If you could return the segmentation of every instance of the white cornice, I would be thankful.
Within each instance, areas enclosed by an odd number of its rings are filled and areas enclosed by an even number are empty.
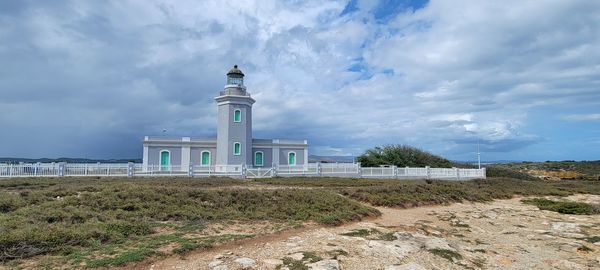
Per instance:
[[[217,101],[217,105],[234,104],[241,104],[248,105],[250,106],[256,102],[252,97],[248,96],[228,95],[222,95],[224,96],[220,96],[213,98]]]
[[[200,142],[188,141],[180,141],[158,140],[148,140],[143,142],[143,146],[148,146],[179,147],[183,146],[192,147],[216,147],[217,143],[216,141],[204,141]],[[252,146],[254,148],[271,148],[275,147],[286,148],[307,148],[309,144],[293,143],[253,143]]]

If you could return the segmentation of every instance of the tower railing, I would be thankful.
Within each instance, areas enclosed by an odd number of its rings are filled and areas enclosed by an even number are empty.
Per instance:
[[[228,88],[220,92],[221,97],[222,96],[226,95],[245,96],[249,97],[252,95],[246,91],[240,88]]]

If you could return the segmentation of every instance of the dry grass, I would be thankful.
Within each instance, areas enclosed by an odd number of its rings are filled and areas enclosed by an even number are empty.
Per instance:
[[[330,226],[380,213],[356,201],[382,206],[412,207],[421,205],[442,204],[463,201],[486,201],[511,197],[515,195],[532,196],[563,196],[579,193],[600,194],[600,185],[589,181],[563,181],[559,182],[527,181],[508,178],[468,181],[422,181],[327,178],[278,178],[249,181],[224,178],[166,178],[66,178],[5,179],[0,182],[0,260],[12,268],[17,268],[21,259],[41,255],[51,259],[44,263],[49,268],[60,266],[81,267],[115,266],[141,260],[149,256],[162,256],[165,251],[182,254],[194,249],[211,247],[220,243],[253,236],[247,233],[201,234],[207,225],[261,221],[297,225],[310,220]],[[387,239],[392,236],[381,236]]]

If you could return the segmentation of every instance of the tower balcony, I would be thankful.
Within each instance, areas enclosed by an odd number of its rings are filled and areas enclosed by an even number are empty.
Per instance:
[[[219,91],[221,96],[228,95],[241,96],[245,96],[250,97],[250,93],[246,92],[246,91],[245,87],[241,87],[237,85],[226,85],[223,91]]]

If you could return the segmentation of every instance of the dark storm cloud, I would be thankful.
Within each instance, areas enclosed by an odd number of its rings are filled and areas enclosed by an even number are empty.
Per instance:
[[[167,128],[167,135],[215,136],[216,130],[216,109],[213,98],[224,85],[224,73],[234,64],[239,64],[247,75],[246,84],[255,98],[254,131],[256,137],[308,138],[314,154],[357,154],[366,148],[385,143],[407,143],[454,158],[470,159],[475,142],[479,141],[492,158],[501,159],[516,154],[526,157],[527,149],[544,142],[571,144],[567,136],[560,142],[552,141],[554,137],[536,131],[554,121],[577,124],[572,132],[588,134],[589,140],[596,141],[598,129],[589,119],[597,119],[600,100],[598,63],[600,58],[598,3],[591,1],[517,1],[506,3],[471,1],[408,1],[392,8],[393,1],[307,1],[303,2],[251,1],[232,3],[217,1],[2,1],[0,7],[0,156],[47,157],[65,156],[110,157],[140,157],[142,136],[158,134]],[[531,119],[528,114],[534,109],[548,112],[548,120]],[[590,159],[594,151],[582,149],[572,155]]]

